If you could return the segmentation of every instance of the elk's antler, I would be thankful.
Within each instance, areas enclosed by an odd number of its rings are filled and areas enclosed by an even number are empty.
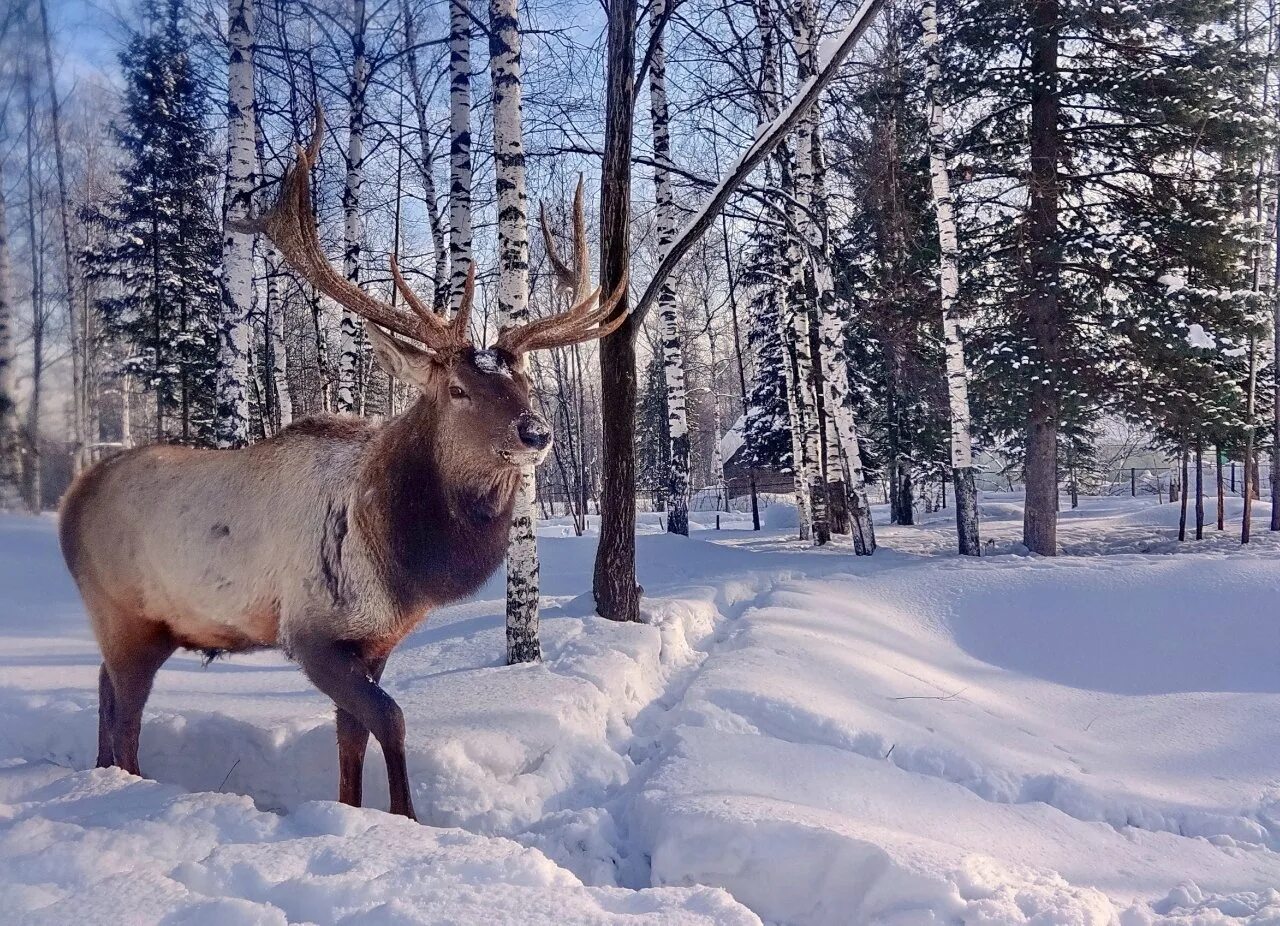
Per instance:
[[[295,163],[286,171],[277,201],[266,213],[250,219],[229,221],[230,227],[245,233],[261,233],[271,240],[297,274],[340,305],[388,330],[418,341],[435,351],[451,350],[469,345],[468,328],[470,310],[474,295],[474,266],[468,277],[459,312],[451,322],[432,312],[410,289],[401,274],[394,255],[391,259],[391,270],[395,285],[412,311],[412,315],[370,295],[348,280],[329,263],[320,244],[310,200],[310,172],[318,156],[323,132],[323,112],[317,103],[312,137],[307,147],[298,146]]]
[[[615,312],[626,291],[627,282],[624,278],[613,292],[601,302],[600,287],[592,287],[588,267],[590,258],[587,246],[583,200],[583,182],[580,176],[574,198],[572,230],[574,252],[572,267],[565,263],[559,255],[551,233],[545,205],[541,208],[540,219],[548,258],[556,278],[558,288],[571,296],[574,304],[566,311],[503,330],[499,335],[496,347],[518,356],[531,351],[569,345],[607,336],[627,321],[628,312]]]

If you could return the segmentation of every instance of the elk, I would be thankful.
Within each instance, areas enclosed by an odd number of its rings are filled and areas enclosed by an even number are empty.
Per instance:
[[[269,237],[295,272],[342,306],[365,318],[378,361],[387,373],[421,392],[409,410],[379,426],[356,418],[327,415],[301,420],[255,446],[227,451],[156,445],[118,454],[86,471],[69,490],[61,509],[60,537],[64,558],[80,592],[102,653],[97,764],[137,773],[142,711],[159,667],[180,647],[212,655],[278,646],[336,706],[340,802],[360,806],[364,757],[370,732],[378,740],[386,760],[391,812],[415,818],[406,764],[403,713],[378,683],[391,651],[431,610],[474,593],[502,562],[522,466],[542,462],[552,441],[550,426],[531,406],[527,353],[604,337],[626,320],[619,306],[623,287],[605,299],[589,284],[581,180],[574,201],[572,265],[557,255],[544,208],[541,223],[558,288],[571,292],[572,308],[503,330],[491,348],[477,348],[468,334],[475,279],[472,269],[457,316],[447,322],[411,291],[392,256],[392,278],[409,312],[363,292],[334,269],[322,252],[310,206],[309,173],[319,153],[321,118],[318,112],[312,141],[286,173],[278,200],[268,212],[237,226]]]

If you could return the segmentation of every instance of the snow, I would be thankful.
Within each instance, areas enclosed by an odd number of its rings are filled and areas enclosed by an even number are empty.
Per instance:
[[[1194,323],[1189,326],[1186,337],[1186,341],[1189,346],[1200,348],[1213,348],[1217,346],[1217,340],[1211,335],[1198,323]]]
[[[1255,503],[1255,544],[1242,551],[1232,531],[1178,545],[1177,507],[1149,497],[1090,499],[1062,512],[1061,558],[1028,557],[1019,547],[1020,498],[988,493],[981,506],[989,555],[978,561],[951,556],[952,511],[926,515],[917,527],[880,527],[882,551],[856,559],[845,544],[813,551],[784,526],[753,533],[745,513],[695,521],[690,539],[652,533],[662,516],[643,514],[638,542],[646,624],[618,626],[592,616],[589,593],[595,537],[568,537],[559,521],[541,528],[544,664],[503,667],[504,585],[498,576],[474,600],[435,614],[391,659],[384,683],[405,710],[414,798],[425,826],[337,804],[331,706],[278,654],[240,656],[203,668],[196,655],[177,655],[160,673],[142,730],[143,781],[115,770],[94,770],[97,654],[73,588],[61,567],[52,518],[0,518],[0,905],[11,922],[337,923],[504,922],[750,923],[1259,924],[1280,920],[1280,624],[1280,541],[1265,529],[1270,507]],[[368,803],[386,807],[385,771],[375,745],[365,774]],[[795,510],[771,503],[766,522],[795,524]],[[1239,498],[1227,508],[1238,532]]]

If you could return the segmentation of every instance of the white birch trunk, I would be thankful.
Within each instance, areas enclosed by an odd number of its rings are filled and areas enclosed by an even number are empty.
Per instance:
[[[448,301],[448,248],[435,180],[435,161],[430,142],[428,109],[418,68],[416,23],[410,0],[405,0],[402,4],[406,48],[405,55],[417,123],[423,190],[432,238],[435,261],[433,277],[433,310],[440,314],[445,312]]]
[[[670,456],[667,484],[668,503],[667,532],[689,536],[688,513],[690,486],[690,441],[680,312],[673,278],[669,278],[662,286],[657,301],[666,395],[667,417],[670,440]],[[654,177],[659,260],[665,257],[676,232],[677,217],[670,171],[671,148],[666,84],[664,40],[660,34],[653,42],[649,73],[650,110],[655,160]],[[650,22],[659,23],[665,16],[667,0],[655,0],[650,12]]]
[[[471,148],[471,91],[470,87],[472,26],[470,15],[470,0],[450,0],[450,197],[449,214],[450,236],[450,315],[457,313],[472,261],[472,171]]]
[[[971,423],[962,330],[956,304],[959,290],[958,259],[958,239],[946,152],[946,113],[939,96],[941,70],[936,0],[922,0],[921,11],[927,67],[926,81],[929,104],[929,154],[932,191],[938,223],[940,254],[940,288],[951,432],[951,458],[959,552],[963,555],[980,556],[979,519],[972,453]]]
[[[257,165],[254,87],[254,0],[229,0],[228,141],[225,184],[221,290],[222,317],[219,326],[219,359],[216,380],[217,414],[216,430],[218,447],[237,447],[249,442],[249,354],[252,338],[250,323],[253,301],[253,263],[254,235],[229,230],[227,220],[246,220],[251,214],[253,192],[257,184]]]
[[[368,65],[366,53],[366,0],[353,0],[353,54],[352,74],[348,96],[348,115],[347,171],[342,200],[344,215],[344,276],[358,287],[360,280],[363,233],[360,211],[360,203],[364,157],[364,124]],[[344,413],[356,413],[359,407],[357,384],[360,359],[360,319],[344,308],[341,316],[337,400],[337,411]]]
[[[267,300],[269,308],[269,321],[267,335],[270,339],[272,364],[271,377],[277,400],[277,426],[282,429],[293,421],[293,406],[288,377],[288,361],[285,340],[285,308],[280,285],[281,262],[279,254],[273,246],[268,245],[265,254],[265,262],[267,281]]]
[[[518,25],[517,0],[490,0],[490,62],[493,91],[494,144],[497,194],[499,266],[498,329],[528,322],[528,234],[521,105],[522,80],[521,39]],[[507,554],[507,625],[508,664],[541,660],[538,630],[539,586],[539,560],[534,530],[537,517],[534,470],[531,465],[524,470],[514,509]]]
[[[780,278],[765,285],[770,291],[768,297],[777,307],[778,334],[783,347],[784,384],[791,440],[793,480],[798,518],[799,539],[808,540],[812,537],[812,516],[807,476],[804,465],[803,421],[797,399],[797,385],[791,345],[794,339],[791,311],[786,280]],[[761,43],[760,62],[761,71],[760,92],[757,101],[757,118],[761,127],[773,124],[779,115],[780,97],[780,77],[773,9],[769,0],[753,0],[753,10]],[[775,239],[779,250],[790,259],[790,234],[777,233]]]
[[[22,509],[20,445],[20,429],[16,404],[16,378],[13,316],[14,308],[8,231],[2,185],[0,185],[0,511],[11,512]]]
[[[71,204],[68,192],[61,122],[61,110],[54,69],[47,0],[40,0],[39,9],[46,76],[50,106],[50,114],[59,198],[59,210],[67,304],[67,317],[72,365],[72,426],[74,443],[73,473],[79,473],[88,464],[88,427],[86,379],[87,341],[80,301],[82,286],[71,235]]]
[[[812,354],[811,329],[817,322],[816,286],[811,286],[806,270],[810,255],[818,246],[821,235],[813,221],[811,209],[814,171],[813,139],[816,126],[815,108],[811,107],[799,121],[794,138],[795,159],[791,184],[795,206],[788,206],[807,241],[798,241],[792,235],[788,248],[794,305],[792,320],[794,329],[797,382],[796,395],[803,423],[804,481],[808,489],[813,522],[812,539],[814,545],[824,545],[830,538],[827,509],[826,478],[821,456],[822,442],[820,417],[815,386],[821,381],[821,373]],[[812,0],[800,0],[794,6],[792,17],[793,42],[796,56],[798,84],[803,85],[816,71],[813,27],[815,16]]]

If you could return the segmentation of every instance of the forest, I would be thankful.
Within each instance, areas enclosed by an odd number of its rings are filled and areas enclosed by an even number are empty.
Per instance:
[[[318,106],[329,115],[312,194],[322,240],[347,279],[393,301],[389,257],[433,310],[448,315],[475,264],[481,334],[555,309],[562,298],[534,225],[564,237],[576,178],[586,178],[602,288],[627,280],[633,317],[598,350],[581,344],[536,358],[536,390],[555,427],[554,457],[537,473],[534,512],[604,519],[596,594],[602,614],[635,618],[630,542],[635,508],[665,511],[669,532],[688,534],[688,507],[760,506],[761,493],[794,496],[802,540],[851,534],[858,555],[875,551],[868,496],[888,501],[893,524],[951,501],[961,553],[979,553],[975,471],[1006,473],[1027,491],[1023,544],[1053,556],[1059,486],[1076,493],[1124,483],[1125,456],[1150,448],[1184,487],[1239,460],[1241,498],[1280,492],[1257,461],[1277,452],[1275,10],[1255,2],[1119,4],[969,0],[947,4],[659,3],[606,10],[393,2],[310,3],[150,0],[115,16],[117,68],[81,69],[44,2],[13,6],[5,17],[3,300],[0,304],[0,492],[7,508],[53,508],[72,474],[112,451],[154,441],[232,447],[269,438],[297,418],[328,411],[383,419],[405,408],[408,391],[377,369],[361,318],[336,308],[292,274],[270,244],[225,224],[265,208]],[[1133,444],[1117,457],[1117,429]]]

